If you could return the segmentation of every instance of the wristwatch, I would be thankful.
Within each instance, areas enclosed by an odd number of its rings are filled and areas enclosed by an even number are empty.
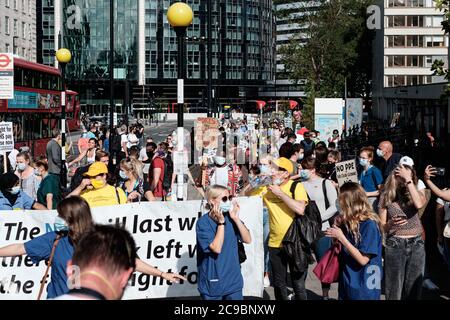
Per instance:
[[[217,223],[218,226],[222,226],[221,225],[225,226],[226,224],[225,220],[224,222],[220,223]]]

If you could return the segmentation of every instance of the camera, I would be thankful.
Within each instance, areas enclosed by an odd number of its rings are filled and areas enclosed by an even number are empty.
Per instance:
[[[436,175],[439,176],[444,176],[445,174],[445,168],[440,167],[436,167],[438,168],[435,168],[436,172]]]

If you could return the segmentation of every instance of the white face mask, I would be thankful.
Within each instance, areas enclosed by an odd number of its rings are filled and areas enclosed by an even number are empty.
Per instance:
[[[12,188],[11,187],[10,192],[11,194],[16,195],[20,192],[20,186],[16,186]]]
[[[23,171],[27,168],[27,164],[23,163],[18,163],[17,166],[17,168],[19,171]]]

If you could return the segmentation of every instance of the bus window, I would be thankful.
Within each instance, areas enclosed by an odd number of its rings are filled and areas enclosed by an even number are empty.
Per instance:
[[[33,87],[33,71],[31,70],[23,70],[23,86],[29,87]]]
[[[23,70],[22,68],[16,67],[14,71],[14,85],[17,86],[23,86]]]

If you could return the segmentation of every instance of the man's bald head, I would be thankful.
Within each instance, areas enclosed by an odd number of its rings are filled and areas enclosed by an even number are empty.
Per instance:
[[[379,144],[378,149],[380,149],[383,153],[383,158],[385,159],[389,159],[393,152],[393,146],[391,142],[389,141],[383,141]]]

